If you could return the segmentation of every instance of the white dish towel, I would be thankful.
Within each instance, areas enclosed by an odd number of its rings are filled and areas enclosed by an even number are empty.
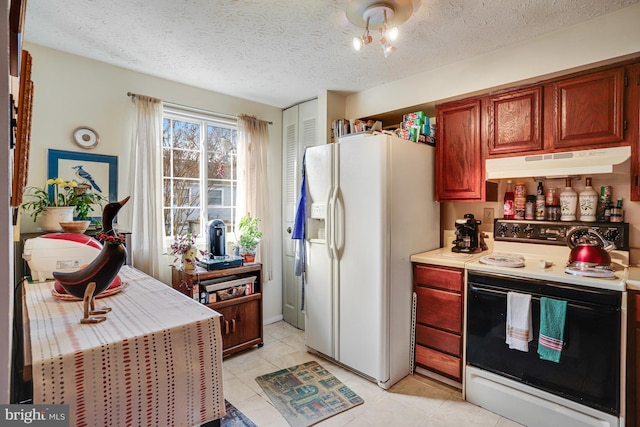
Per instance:
[[[531,307],[531,295],[514,292],[508,292],[507,297],[506,341],[510,349],[520,350],[518,351],[528,352],[528,344],[533,338]]]

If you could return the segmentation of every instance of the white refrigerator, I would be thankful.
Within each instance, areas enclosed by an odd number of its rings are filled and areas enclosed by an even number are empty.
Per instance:
[[[440,209],[434,197],[434,147],[414,143],[387,134],[346,136],[337,143],[307,148],[306,153],[306,168],[308,199],[310,207],[307,211],[306,283],[305,290],[305,336],[307,347],[377,382],[380,387],[387,389],[412,371],[412,268],[409,255],[439,247]]]

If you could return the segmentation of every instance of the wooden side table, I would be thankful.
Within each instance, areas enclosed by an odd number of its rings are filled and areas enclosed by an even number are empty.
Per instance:
[[[260,347],[264,346],[263,335],[262,280],[262,265],[258,263],[251,263],[242,266],[209,271],[199,267],[192,271],[185,271],[172,267],[172,284],[173,288],[194,299],[199,300],[199,294],[203,287],[210,283],[224,283],[224,279],[232,280],[242,278],[256,276],[252,294],[221,301],[210,302],[204,305],[221,314],[221,326],[223,341],[223,357],[246,349],[256,345]]]

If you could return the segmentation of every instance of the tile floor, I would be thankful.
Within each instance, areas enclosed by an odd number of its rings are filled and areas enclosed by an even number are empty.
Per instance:
[[[414,426],[427,427],[450,426],[513,427],[519,424],[462,400],[459,391],[419,375],[408,376],[387,391],[341,367],[307,352],[304,343],[304,332],[282,321],[264,326],[265,344],[261,349],[257,347],[225,358],[223,363],[224,397],[260,427],[289,426],[257,383],[255,377],[301,363],[316,360],[364,399],[365,403],[321,422],[317,426]]]

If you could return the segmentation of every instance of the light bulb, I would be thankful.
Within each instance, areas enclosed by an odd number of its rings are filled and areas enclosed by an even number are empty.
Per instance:
[[[392,27],[387,33],[388,36],[391,41],[395,41],[397,38],[399,33],[397,27]]]
[[[356,51],[360,51],[360,50],[362,46],[362,41],[361,37],[354,37],[353,42],[353,47]]]
[[[385,59],[397,49],[393,46],[385,42],[386,43],[380,43],[383,51]]]

